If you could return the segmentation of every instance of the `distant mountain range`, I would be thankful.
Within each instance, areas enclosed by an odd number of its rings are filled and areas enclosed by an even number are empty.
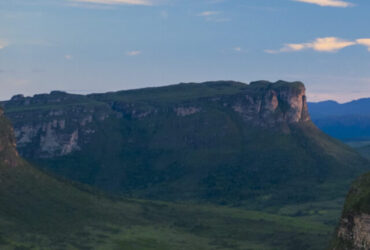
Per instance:
[[[314,123],[322,130],[333,137],[346,141],[370,141],[370,98],[366,98],[342,104],[340,104],[334,101],[327,101],[315,103],[308,103],[310,114]]]

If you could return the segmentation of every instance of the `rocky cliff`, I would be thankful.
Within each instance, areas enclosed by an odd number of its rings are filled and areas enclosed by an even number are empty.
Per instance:
[[[279,81],[275,83],[261,81],[248,84],[236,82],[225,82],[187,83],[169,86],[82,96],[58,92],[31,97],[15,96],[10,101],[3,103],[6,113],[14,125],[20,154],[31,160],[47,170],[70,179],[92,185],[110,192],[154,199],[183,200],[204,200],[225,203],[244,203],[271,206],[322,199],[324,195],[333,199],[330,187],[338,187],[334,198],[343,195],[348,187],[348,180],[367,169],[367,163],[355,152],[324,134],[312,124],[307,108],[304,84],[297,82],[287,82]]]
[[[370,174],[367,174],[360,177],[353,185],[349,193],[348,193],[342,216],[336,234],[332,249],[337,250],[359,250],[370,249]]]
[[[5,165],[9,166],[14,167],[20,163],[20,158],[16,149],[16,141],[14,136],[14,132],[8,120],[5,118],[3,110],[0,107],[0,165]]]
[[[244,122],[260,127],[289,130],[289,125],[310,121],[307,107],[304,84],[298,82],[290,83],[281,81],[274,83],[262,81],[254,82],[249,85],[232,82],[206,82],[196,87],[203,87],[207,86],[214,90],[212,93],[206,93],[194,97],[190,96],[177,103],[170,103],[165,107],[159,104],[155,94],[148,103],[142,100],[130,100],[131,91],[84,96],[68,94],[64,92],[54,91],[49,94],[36,95],[32,97],[25,97],[21,95],[14,96],[11,100],[4,103],[7,113],[14,125],[19,150],[24,157],[37,158],[48,158],[67,155],[75,151],[79,151],[83,146],[89,143],[97,128],[108,118],[119,118],[123,116],[139,120],[161,113],[174,113],[179,117],[194,115],[205,111],[204,105],[214,105],[231,109],[243,118]],[[230,83],[229,89],[234,88],[231,93],[223,93],[223,87]],[[195,87],[195,84],[182,84],[181,88]],[[162,88],[170,90],[176,86]]]
[[[283,124],[287,125],[297,123],[310,121],[307,105],[304,85],[300,82],[290,83],[279,81],[273,84],[266,82],[252,82],[250,87],[260,87],[260,85],[266,85],[261,95],[256,95],[255,92],[249,93],[244,93],[231,101],[232,109],[240,114],[241,114],[245,121],[250,122],[258,126],[271,128]]]
[[[94,133],[94,123],[107,119],[112,113],[110,107],[102,103],[97,103],[84,97],[86,96],[73,95],[57,91],[47,94],[36,95],[33,97],[25,97],[21,95],[14,96],[11,100],[4,105],[8,112],[7,113],[14,125],[18,147],[23,157],[37,157],[42,158],[66,155],[72,152],[80,149],[80,144],[84,144],[88,143],[89,135]]]

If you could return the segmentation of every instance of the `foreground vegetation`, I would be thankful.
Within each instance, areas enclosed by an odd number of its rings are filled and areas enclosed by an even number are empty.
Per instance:
[[[40,211],[24,214],[20,210],[17,219],[9,219],[9,215],[1,216],[1,238],[0,245],[1,249],[133,249],[156,249],[160,250],[173,249],[272,249],[325,249],[334,227],[318,221],[310,216],[303,218],[278,215],[227,207],[211,205],[178,204],[142,201],[125,200],[115,201],[101,200],[83,209],[61,212],[44,211],[45,206],[41,207]],[[45,213],[54,216],[51,218],[45,217]],[[19,220],[21,215],[23,221]],[[329,212],[320,210],[324,213]]]

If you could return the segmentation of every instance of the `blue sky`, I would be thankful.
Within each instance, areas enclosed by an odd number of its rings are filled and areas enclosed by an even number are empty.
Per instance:
[[[300,80],[306,84],[309,101],[332,99],[342,102],[362,97],[370,97],[370,0],[175,0],[0,0],[0,99],[7,99],[16,94],[32,95],[57,89],[75,93],[101,92],[172,84],[182,82],[197,82],[209,80],[234,80],[248,82],[255,80]]]

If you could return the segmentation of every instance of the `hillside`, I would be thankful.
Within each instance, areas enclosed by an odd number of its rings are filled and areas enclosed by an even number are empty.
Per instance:
[[[367,146],[358,147],[357,149],[360,153],[360,154],[369,159],[370,159],[370,145],[365,145]]]
[[[175,201],[205,201],[220,204],[230,204],[252,208],[280,210],[283,206],[342,199],[348,189],[351,180],[368,169],[368,162],[348,147],[324,134],[313,125],[308,114],[304,85],[299,82],[290,83],[281,81],[274,83],[262,81],[246,84],[235,82],[214,82],[182,84],[163,87],[87,95],[73,95],[57,91],[32,97],[16,96],[4,104],[7,115],[14,125],[19,150],[21,155],[52,173],[76,181],[94,186],[111,193],[135,197]]]
[[[332,101],[327,101],[315,103],[310,103],[308,104],[313,121],[316,125],[326,133],[336,138],[346,141],[370,141],[370,99],[366,98],[342,104]]]
[[[139,250],[204,249],[252,249],[256,250],[297,249],[319,249],[326,244],[331,231],[331,227],[312,218],[296,218],[253,211],[210,205],[181,204],[136,200],[127,200],[106,196],[88,187],[56,180],[41,172],[20,158],[15,148],[15,142],[9,122],[0,113],[0,250],[51,250],[112,249]]]
[[[365,174],[358,179],[353,185],[347,196],[343,212],[333,243],[332,249],[337,250],[355,250],[370,249],[370,174]]]

